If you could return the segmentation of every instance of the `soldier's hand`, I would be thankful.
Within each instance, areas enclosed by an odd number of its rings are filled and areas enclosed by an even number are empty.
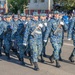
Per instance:
[[[25,46],[27,46],[27,44],[25,43],[22,44]]]
[[[60,24],[61,25],[63,26],[64,24],[65,23],[61,21]]]
[[[47,41],[48,40],[44,40],[45,44]]]
[[[69,42],[71,39],[72,38],[68,38]]]

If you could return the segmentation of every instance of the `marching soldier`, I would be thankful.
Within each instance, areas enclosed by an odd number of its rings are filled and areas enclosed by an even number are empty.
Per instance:
[[[18,50],[17,52],[18,47],[17,49],[17,44],[15,40],[15,33],[17,32],[17,28],[18,26],[21,22],[22,21],[18,20],[18,15],[14,15],[14,19],[11,20],[10,25],[11,23],[12,33],[11,37],[12,43],[12,49],[17,55]]]
[[[24,61],[24,57],[25,47],[23,44],[23,41],[25,28],[23,23],[20,23],[17,28],[17,32],[15,34],[15,39],[17,43],[19,54],[19,60],[21,61],[21,65],[25,66],[23,65],[25,65]]]
[[[10,23],[10,16],[6,16],[6,19],[3,23],[3,25],[7,25],[4,27],[3,37],[4,43],[4,50],[8,60],[9,58],[10,60],[10,55],[11,43],[11,35],[12,31]]]
[[[72,38],[74,47],[73,51],[70,56],[69,59],[71,62],[74,62],[75,50],[75,11],[73,14],[72,20],[71,18],[69,25],[70,23],[69,27],[70,25],[68,32],[68,40],[71,40]]]
[[[46,20],[47,15],[45,13],[41,13],[40,16],[40,21],[43,26],[42,31],[42,40],[44,40],[45,34],[47,27],[47,18]],[[46,57],[46,49],[45,51],[46,47],[47,42],[45,45],[44,42],[45,41],[42,41],[43,45],[43,48],[41,56],[41,61],[44,62],[43,56]]]
[[[33,21],[32,19],[29,23],[29,28],[27,25],[24,37],[24,42],[23,43],[26,47],[27,45],[28,36],[29,36],[30,42],[30,48],[32,52],[32,59],[34,66],[34,70],[38,71],[39,70],[38,63],[38,58],[41,53],[42,49],[42,32],[41,27],[42,29],[42,24],[39,23],[38,17],[38,13],[36,12],[34,12],[33,15]]]
[[[2,18],[2,16],[0,16],[0,56],[2,56],[1,52],[3,43],[3,34],[4,28]]]
[[[60,67],[59,60],[59,53],[62,46],[62,42],[63,38],[64,29],[67,29],[67,27],[68,26],[64,25],[63,20],[62,22],[59,18],[59,12],[58,11],[54,11],[54,18],[51,19],[48,23],[48,25],[46,33],[44,40],[45,44],[46,43],[49,35],[50,33],[50,39],[52,46],[54,50],[52,55],[51,55],[49,59],[50,59],[51,63],[55,62],[53,61],[55,58],[56,63],[56,67],[59,68]]]

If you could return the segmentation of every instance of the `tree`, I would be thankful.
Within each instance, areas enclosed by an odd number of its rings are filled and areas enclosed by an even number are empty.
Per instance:
[[[21,13],[22,11],[23,13],[24,5],[26,6],[28,2],[28,0],[8,0],[8,7],[11,7],[9,8],[9,12],[11,12],[17,14],[17,13],[19,9]]]
[[[55,5],[56,4],[60,4],[58,5],[62,6],[63,10],[69,10],[73,8],[74,6],[75,8],[75,0],[54,0]]]

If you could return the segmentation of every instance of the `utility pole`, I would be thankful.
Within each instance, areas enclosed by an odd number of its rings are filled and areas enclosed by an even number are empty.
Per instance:
[[[6,13],[8,13],[8,1],[6,0]]]

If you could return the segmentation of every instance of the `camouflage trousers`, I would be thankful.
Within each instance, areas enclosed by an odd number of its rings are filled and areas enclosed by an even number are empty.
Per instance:
[[[2,43],[3,41],[4,40],[0,39],[0,52],[2,49]]]
[[[53,53],[53,55],[55,60],[59,60],[59,54],[62,46],[61,43],[54,42],[53,44],[52,42],[52,46],[54,50]]]
[[[5,52],[8,53],[10,52],[11,47],[12,43],[11,40],[4,39],[4,44]]]
[[[74,50],[73,48],[72,55],[75,56],[75,40],[73,40]]]
[[[18,44],[18,52],[20,56],[20,58],[23,58],[24,57],[24,53],[26,49],[24,45],[22,44]]]
[[[34,41],[31,40],[30,43],[30,47],[32,54],[32,58],[33,62],[38,62],[38,58],[41,54],[42,50],[42,41],[39,40],[38,42]]]

